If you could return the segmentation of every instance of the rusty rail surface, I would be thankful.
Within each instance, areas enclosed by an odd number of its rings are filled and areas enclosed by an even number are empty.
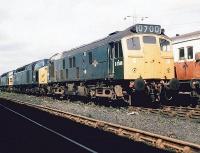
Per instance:
[[[167,106],[163,106],[163,108],[153,109],[155,108],[148,108],[138,107],[130,106],[128,109],[129,112],[135,111],[140,112],[138,111],[150,113],[159,114],[166,116],[173,117],[177,117],[186,119],[190,119],[194,121],[200,122],[200,108],[198,104],[198,106],[194,108],[190,107],[183,107]]]
[[[123,126],[95,119],[90,118],[83,116],[67,112],[62,111],[48,107],[29,103],[14,99],[6,98],[2,98],[10,101],[25,105],[27,106],[36,108],[58,116],[66,118],[81,124],[96,128],[109,132],[116,134],[116,135],[128,138],[134,141],[141,142],[146,144],[151,145],[157,148],[173,151],[175,152],[192,153],[200,152],[200,145],[175,139],[168,137],[148,132],[133,128]]]

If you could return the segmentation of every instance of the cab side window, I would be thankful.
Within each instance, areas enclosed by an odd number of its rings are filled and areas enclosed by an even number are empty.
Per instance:
[[[160,38],[159,40],[160,44],[160,47],[161,51],[166,51],[166,52],[171,50],[170,46],[170,42],[168,40]]]
[[[121,41],[117,42],[115,44],[115,58],[118,58],[123,57],[122,47],[121,42]]]

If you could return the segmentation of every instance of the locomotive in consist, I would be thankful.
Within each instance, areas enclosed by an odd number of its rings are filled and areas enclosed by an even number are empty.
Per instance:
[[[199,101],[200,97],[200,54],[199,49],[200,51],[200,44],[199,46],[200,40],[200,31],[190,33],[186,34],[177,36],[172,38],[173,42],[175,62],[175,73],[176,77],[180,82],[180,94],[187,94],[198,101]]]
[[[13,87],[13,71],[9,71],[11,72],[7,72],[1,75],[0,78],[0,88],[7,91],[12,91]]]
[[[172,47],[170,38],[165,35],[163,29],[158,25],[137,24],[123,31],[117,31],[110,34],[106,37],[100,40],[98,40],[89,44],[78,47],[54,56],[48,60],[48,64],[40,65],[37,70],[35,68],[38,62],[34,62],[21,68],[17,69],[14,73],[14,88],[31,92],[41,91],[47,94],[66,96],[75,95],[94,98],[104,98],[113,100],[122,99],[130,104],[132,104],[134,98],[139,95],[148,97],[152,102],[169,101],[178,93],[179,85],[179,81],[174,78],[174,65]],[[40,69],[42,69],[43,75],[47,77],[46,81],[43,83],[37,80]],[[19,73],[26,73],[27,75],[22,75]],[[30,76],[31,80],[27,80]],[[21,83],[20,80],[24,80]],[[23,82],[25,80],[28,82]]]
[[[13,90],[15,91],[27,93],[40,93],[44,92],[44,90],[43,85],[45,84],[46,86],[47,82],[47,69],[48,59],[44,59],[42,60],[36,61],[32,63],[26,65],[15,70],[13,76],[14,77]]]

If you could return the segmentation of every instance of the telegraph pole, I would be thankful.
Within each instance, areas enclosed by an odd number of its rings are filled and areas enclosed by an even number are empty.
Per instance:
[[[124,17],[124,20],[127,20],[128,18],[132,18],[133,22],[133,25],[137,23],[139,21],[137,20],[142,21],[143,21],[149,17],[143,17],[137,16],[131,15],[133,16],[128,16]]]

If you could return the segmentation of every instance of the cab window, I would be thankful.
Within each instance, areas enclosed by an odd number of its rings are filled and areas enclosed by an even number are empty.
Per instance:
[[[170,51],[171,50],[170,46],[170,42],[168,40],[160,38],[159,40],[160,44],[160,47],[161,51]]]
[[[141,46],[140,48],[140,44],[139,37],[133,37],[129,39],[127,39],[127,44],[128,50],[140,50]]]
[[[156,44],[156,38],[153,36],[143,36],[143,42],[147,44]]]
[[[117,42],[115,44],[115,58],[119,58],[124,56],[123,55],[122,50],[121,41]]]

